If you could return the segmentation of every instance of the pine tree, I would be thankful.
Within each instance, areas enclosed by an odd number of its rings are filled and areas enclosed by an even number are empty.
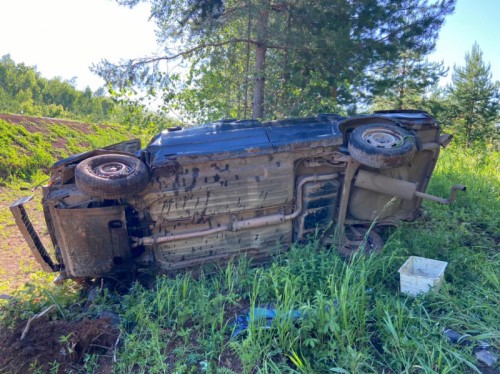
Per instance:
[[[221,112],[247,114],[251,105],[254,118],[271,118],[277,116],[303,115],[331,109],[337,106],[351,107],[364,98],[370,76],[388,63],[398,59],[402,51],[415,50],[423,57],[432,51],[438,33],[447,15],[454,11],[455,0],[222,0],[147,0],[151,5],[151,17],[158,25],[158,40],[166,48],[162,55],[131,60],[116,64],[103,60],[91,69],[117,88],[133,86],[147,88],[154,84],[175,95],[187,87],[173,74],[164,73],[168,68],[161,63],[181,58],[191,63],[193,79],[188,88],[190,101],[199,106],[216,98],[214,115]],[[121,4],[133,6],[143,0],[116,0]],[[231,60],[230,70],[238,71],[228,77],[227,64]],[[202,80],[207,71],[214,79]],[[179,46],[179,50],[173,51],[171,46]],[[224,110],[223,105],[233,106]],[[184,101],[178,101],[182,107]]]
[[[458,130],[458,135],[462,138],[465,145],[469,147],[476,141],[485,141],[492,140],[495,135],[495,125],[499,118],[499,82],[492,82],[492,76],[490,70],[490,65],[483,62],[483,54],[476,42],[472,48],[471,53],[467,52],[465,56],[465,67],[455,66],[452,78],[452,84],[449,88],[450,98],[452,102],[452,117]]]
[[[431,62],[427,60],[420,54],[414,51],[407,51],[401,54],[400,58],[390,62],[382,69],[378,73],[379,77],[375,81],[372,91],[375,95],[374,104],[374,110],[395,109],[415,109],[423,107],[430,89],[435,88],[440,78],[446,75],[448,70],[443,67],[443,63]]]

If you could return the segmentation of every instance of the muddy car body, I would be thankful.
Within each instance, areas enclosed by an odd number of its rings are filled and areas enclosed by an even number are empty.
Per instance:
[[[56,258],[52,259],[30,224],[24,205],[28,199],[22,199],[11,206],[17,222],[36,258],[46,270],[59,271],[61,278],[86,278],[145,269],[154,269],[167,273],[215,262],[223,262],[235,256],[244,254],[256,260],[265,259],[276,250],[286,249],[291,244],[319,231],[346,252],[368,238],[368,247],[378,247],[378,239],[373,231],[365,237],[369,227],[395,224],[401,220],[414,220],[417,216],[423,198],[449,204],[458,186],[454,186],[451,199],[438,198],[425,193],[440,151],[452,138],[443,134],[433,118],[422,111],[388,111],[347,118],[328,114],[310,118],[291,119],[262,123],[258,121],[220,121],[193,128],[173,128],[159,134],[142,150],[136,140],[77,155],[57,162],[52,168],[50,183],[43,188],[43,207]]]

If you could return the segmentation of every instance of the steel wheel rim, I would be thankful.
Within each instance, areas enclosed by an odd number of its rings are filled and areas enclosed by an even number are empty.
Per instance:
[[[97,176],[105,178],[115,178],[125,176],[130,174],[134,170],[130,166],[120,162],[109,162],[97,166],[92,169],[93,173]]]
[[[404,140],[403,136],[397,132],[389,129],[374,129],[372,130],[368,130],[363,133],[362,138],[364,142],[372,147],[376,148],[380,148],[391,149],[399,146],[403,144]]]

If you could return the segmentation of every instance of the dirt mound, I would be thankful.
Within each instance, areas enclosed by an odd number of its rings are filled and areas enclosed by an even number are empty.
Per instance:
[[[36,117],[20,115],[10,114],[4,114],[0,113],[0,119],[12,124],[17,124],[22,125],[30,132],[36,132],[47,133],[45,126],[48,124],[59,124],[71,127],[83,133],[87,134],[92,132],[91,129],[92,125],[91,124],[75,121],[62,119],[43,117]]]
[[[19,373],[31,372],[37,369],[48,373],[56,360],[59,364],[59,372],[68,372],[82,366],[86,355],[93,354],[104,355],[99,357],[99,373],[105,373],[110,372],[112,356],[119,336],[119,329],[112,325],[112,319],[108,317],[103,317],[95,320],[85,319],[77,321],[50,320],[44,317],[33,320],[25,337],[21,340],[22,333],[26,326],[26,321],[18,321],[13,329],[1,328],[0,333],[0,372]]]

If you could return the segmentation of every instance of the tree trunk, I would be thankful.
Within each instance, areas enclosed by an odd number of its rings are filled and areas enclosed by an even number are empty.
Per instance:
[[[336,83],[331,87],[331,96],[332,100],[336,103],[338,98],[338,87]]]
[[[267,48],[267,37],[269,14],[271,6],[270,0],[262,0],[256,27],[257,35],[257,40],[255,54],[255,76],[253,100],[253,118],[255,119],[264,117],[264,106],[265,84],[265,64]]]
[[[244,96],[244,119],[248,118],[247,113],[249,108],[248,104],[249,78],[250,53],[250,42],[248,41],[246,45],[246,49],[245,82],[244,86],[245,91]],[[251,4],[249,0],[247,4],[248,9],[247,30],[247,39],[250,40],[251,34]]]
[[[257,46],[255,56],[255,78],[253,100],[253,118],[255,119],[264,117],[264,103],[265,81],[265,61],[267,48],[264,46]]]
[[[281,95],[277,96],[276,111],[279,113],[285,113],[287,105],[286,105],[288,94],[288,84],[290,77],[290,72],[289,63],[290,55],[289,48],[291,44],[291,36],[292,14],[292,5],[287,3],[287,13],[288,11],[287,21],[285,43],[285,48],[283,58],[283,63],[281,79]]]
[[[405,96],[405,87],[407,76],[407,61],[406,52],[403,57],[402,75],[402,79],[399,91],[398,104],[398,108],[396,109],[402,110],[403,108],[403,103]]]

